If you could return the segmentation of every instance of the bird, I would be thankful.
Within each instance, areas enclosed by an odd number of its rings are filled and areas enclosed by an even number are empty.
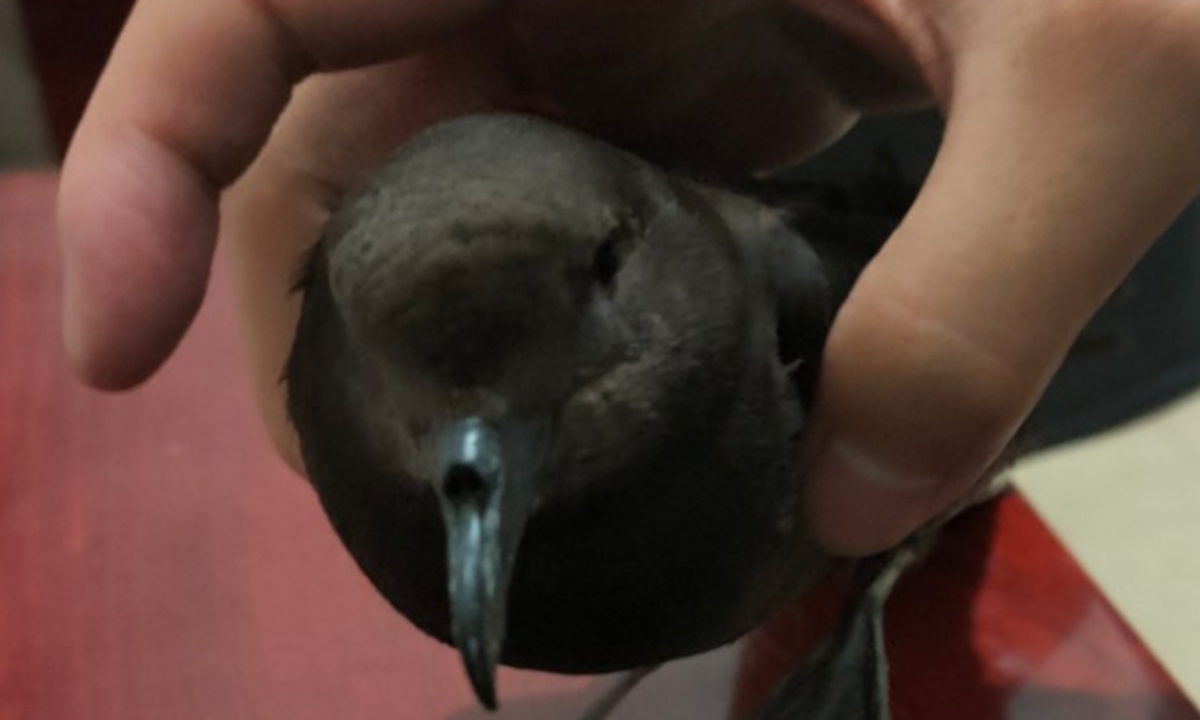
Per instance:
[[[296,430],[307,475],[340,539],[377,590],[420,630],[457,648],[481,705],[496,708],[495,672],[499,664],[563,673],[601,673],[648,667],[733,642],[825,577],[840,562],[814,542],[803,515],[801,450],[825,337],[856,276],[886,236],[887,227],[844,226],[809,203],[782,208],[733,187],[678,174],[566,125],[522,114],[490,113],[445,120],[415,135],[339,204],[300,272],[301,313],[285,372],[289,415]],[[879,603],[868,602],[850,616],[871,619]],[[856,653],[882,646],[872,639],[853,645]]]

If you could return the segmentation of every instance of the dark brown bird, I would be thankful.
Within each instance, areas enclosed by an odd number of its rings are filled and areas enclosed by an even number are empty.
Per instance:
[[[796,218],[739,195],[673,177],[625,152],[559,126],[526,117],[499,115],[460,119],[430,129],[403,147],[363,189],[344,203],[314,251],[302,282],[303,310],[287,372],[290,409],[310,478],[345,545],[382,594],[419,628],[459,648],[480,701],[493,707],[496,663],[560,672],[594,673],[646,666],[711,649],[736,639],[824,574],[832,561],[812,543],[802,521],[798,456],[809,392],[832,315],[868,251],[814,243],[797,232]]]

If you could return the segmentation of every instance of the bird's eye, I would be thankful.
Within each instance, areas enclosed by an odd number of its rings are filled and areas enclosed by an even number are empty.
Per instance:
[[[633,247],[635,231],[632,222],[622,222],[609,233],[597,248],[593,256],[592,267],[593,278],[603,287],[610,290],[615,283],[616,277]]]
[[[593,260],[592,270],[594,278],[604,287],[610,287],[613,283],[621,265],[621,259],[618,254],[615,241],[610,238],[605,240],[596,250]]]

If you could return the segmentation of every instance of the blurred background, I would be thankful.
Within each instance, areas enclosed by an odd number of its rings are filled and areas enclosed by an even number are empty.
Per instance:
[[[1033,436],[1048,449],[1022,461],[1013,473],[1018,484],[1192,697],[1200,697],[1200,475],[1200,397],[1195,392],[1200,343],[1200,215],[1194,206],[1152,253],[1089,330],[1034,422]],[[124,0],[0,0],[0,174],[53,168],[59,159],[130,4]],[[855,182],[865,176],[903,186],[901,194],[917,185],[937,143],[936,117],[924,116],[873,123],[802,173],[810,179]]]
[[[20,8],[14,0],[0,0],[0,168],[6,171],[15,169],[48,166],[54,159],[43,96],[29,64],[27,37]]]

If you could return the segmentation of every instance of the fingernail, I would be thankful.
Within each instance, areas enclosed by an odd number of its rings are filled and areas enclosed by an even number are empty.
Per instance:
[[[817,540],[834,553],[857,556],[870,554],[894,546],[931,515],[931,496],[940,485],[935,479],[900,471],[895,466],[844,440],[831,438],[815,447],[806,482],[809,521]]]
[[[833,439],[824,443],[824,448],[818,454],[813,466],[814,472],[841,475],[852,478],[854,483],[864,486],[876,487],[882,491],[892,490],[906,492],[920,491],[939,484],[931,478],[899,471],[889,464],[876,458],[853,445],[837,439]]]

